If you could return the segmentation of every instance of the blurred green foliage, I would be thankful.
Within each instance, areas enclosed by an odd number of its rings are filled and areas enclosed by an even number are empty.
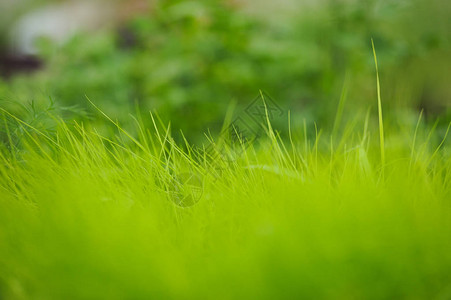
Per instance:
[[[451,70],[450,20],[451,6],[448,2],[438,0],[386,1],[327,1],[308,7],[294,8],[291,15],[283,19],[272,19],[269,11],[267,17],[250,15],[236,6],[217,1],[171,1],[158,2],[149,15],[138,17],[126,24],[120,34],[111,30],[93,34],[79,34],[61,48],[46,40],[41,41],[41,53],[46,63],[46,69],[32,75],[21,75],[0,83],[0,96],[2,100],[45,102],[51,96],[62,106],[78,106],[89,112],[94,110],[86,100],[85,94],[114,119],[126,122],[138,106],[141,111],[156,110],[165,121],[171,121],[174,132],[181,128],[190,137],[195,138],[203,134],[209,128],[218,129],[231,102],[237,102],[239,112],[263,90],[272,96],[286,112],[290,109],[293,124],[316,121],[322,128],[332,128],[341,92],[346,85],[345,117],[363,116],[369,108],[375,108],[375,74],[370,40],[374,38],[380,62],[384,106],[387,118],[397,119],[406,115],[408,120],[416,118],[420,107],[425,108],[427,114],[441,115],[450,120],[451,89],[446,81]],[[279,126],[287,126],[284,119]]]

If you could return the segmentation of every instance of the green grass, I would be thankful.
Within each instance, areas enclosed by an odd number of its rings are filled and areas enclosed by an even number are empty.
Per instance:
[[[290,136],[285,142],[267,125],[267,137],[248,147],[227,148],[225,140],[218,139],[207,150],[174,143],[167,127],[151,115],[155,128],[144,128],[137,123],[136,135],[126,132],[115,122],[116,134],[101,134],[87,124],[68,124],[58,120],[56,132],[42,131],[2,111],[8,138],[0,152],[0,299],[146,299],[150,298],[213,299],[278,299],[282,298],[337,299],[449,299],[451,294],[451,156],[446,137],[425,125],[423,121],[400,129],[386,127],[385,162],[381,163],[379,132],[368,119],[360,126],[348,124],[340,138],[328,136],[315,128],[290,128]],[[203,189],[200,197],[191,193],[192,185]],[[314,130],[316,138],[307,137]],[[186,174],[193,176],[185,182]]]
[[[218,6],[216,1],[189,3],[177,0],[158,2],[150,14],[123,24],[136,41],[132,48],[121,46],[121,37],[111,31],[77,35],[61,47],[42,40],[40,53],[47,67],[32,75],[17,75],[0,82],[0,299],[451,299],[451,157],[449,85],[444,79],[450,70],[449,9],[442,0],[416,0],[407,6],[401,1],[341,1],[328,1],[320,9],[293,9],[293,20],[284,14],[282,22],[255,18],[232,6]],[[265,94],[260,92],[265,108],[264,135],[249,145],[236,127],[227,130],[239,111],[248,109],[259,86],[271,93],[288,117],[270,119]],[[155,109],[170,125],[154,114],[144,115],[140,112]],[[375,74],[368,41],[372,35]],[[378,57],[383,64],[379,79]],[[83,101],[84,93],[95,101]],[[224,125],[216,122],[225,115]]]
[[[378,66],[377,57],[373,39],[371,41],[376,70],[376,84],[377,90],[378,116],[379,126],[380,146],[381,160],[382,168],[384,168],[385,164],[385,145],[384,132],[383,119],[382,106],[381,95],[380,82]]]

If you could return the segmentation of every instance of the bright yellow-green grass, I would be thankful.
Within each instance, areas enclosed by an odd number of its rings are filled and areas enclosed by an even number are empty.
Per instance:
[[[176,144],[156,119],[154,128],[137,127],[137,134],[128,134],[118,124],[116,137],[101,134],[88,125],[59,123],[57,132],[42,132],[2,111],[3,119],[16,124],[16,129],[5,125],[7,140],[0,150],[0,299],[7,299],[305,299],[451,299],[451,158],[449,145],[444,134],[429,130],[420,118],[417,124],[402,129],[386,128],[384,154],[385,165],[381,163],[380,131],[371,122],[347,127],[339,137],[315,134],[313,138],[306,138],[315,128],[290,128],[289,137],[283,141],[267,124],[267,137],[248,147],[229,149],[221,139],[202,149]]]

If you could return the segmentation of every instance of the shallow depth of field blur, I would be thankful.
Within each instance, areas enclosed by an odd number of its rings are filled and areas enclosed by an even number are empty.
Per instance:
[[[291,0],[275,1],[227,0],[200,1],[102,0],[1,0],[0,5],[0,299],[184,298],[189,299],[269,298],[346,299],[451,299],[451,105],[451,2],[444,0]]]

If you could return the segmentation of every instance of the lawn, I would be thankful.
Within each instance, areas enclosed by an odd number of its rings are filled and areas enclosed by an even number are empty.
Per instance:
[[[102,115],[116,130],[115,137],[101,135],[95,128],[83,123],[68,124],[54,116],[57,126],[54,132],[43,132],[2,110],[9,141],[0,151],[0,293],[5,299],[130,298],[225,298],[305,298],[382,299],[391,298],[422,299],[430,298],[447,299],[451,296],[451,158],[446,138],[424,124],[421,113],[415,126],[397,129],[388,128],[382,154],[378,126],[370,131],[369,114],[365,123],[345,126],[342,134],[324,136],[313,127],[290,131],[288,140],[284,141],[272,127],[268,116],[264,135],[252,143],[224,135],[203,148],[177,144],[171,137],[169,127],[164,127],[152,113],[147,116],[156,124],[153,128],[143,128],[137,120],[135,137],[106,116]],[[312,139],[307,134],[317,132]]]

